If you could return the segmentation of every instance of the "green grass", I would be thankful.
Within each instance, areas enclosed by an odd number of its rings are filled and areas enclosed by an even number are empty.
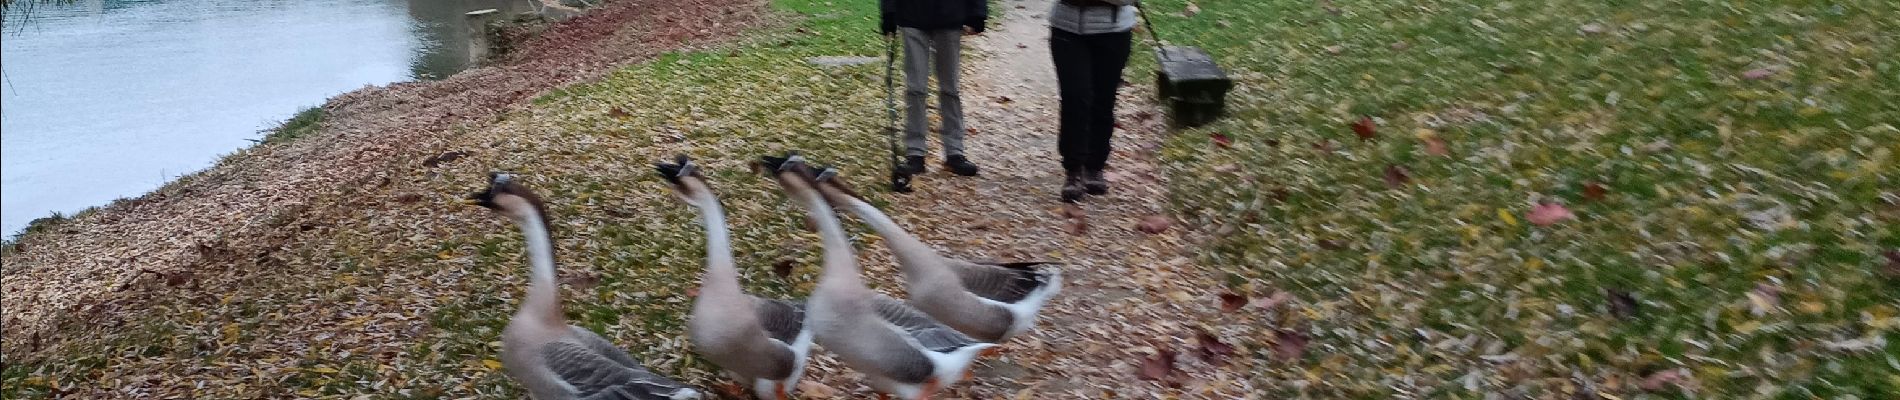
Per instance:
[[[1471,398],[1487,392],[1554,398],[1589,387],[1620,396],[1891,398],[1900,395],[1900,345],[1861,351],[1830,351],[1825,344],[1857,339],[1900,340],[1900,281],[1882,275],[1880,252],[1899,248],[1900,128],[1900,38],[1900,3],[1884,1],[1335,1],[1337,15],[1309,1],[1200,0],[1198,16],[1181,17],[1182,0],[1150,0],[1163,36],[1205,47],[1240,81],[1221,123],[1177,135],[1166,144],[1173,202],[1184,216],[1216,234],[1202,261],[1302,299],[1298,308],[1273,312],[1287,326],[1310,327],[1314,347],[1298,362],[1264,362],[1258,379],[1281,394],[1359,398],[1405,395]],[[1549,226],[1528,225],[1525,214],[1539,200],[1566,204],[1579,218]],[[1605,292],[1612,287],[1632,293],[1641,311],[1628,320],[1612,317]],[[1685,371],[1689,388],[1637,389],[1643,379],[1670,368]],[[1756,317],[1746,295],[1759,286],[1776,287],[1778,307]],[[1362,142],[1348,126],[1362,115],[1378,119],[1378,138]],[[1390,188],[1382,177],[1389,164],[1407,169],[1410,183]],[[1445,141],[1449,156],[1427,154],[1426,136]],[[1217,132],[1234,138],[1232,149],[1215,146],[1207,136]],[[1583,187],[1600,181],[1608,195],[1591,200]],[[1775,70],[1763,79],[1746,79],[1747,70]],[[1136,70],[1150,71],[1153,62],[1137,57]],[[1264,334],[1259,349],[1275,344]]]
[[[299,138],[318,130],[324,118],[324,110],[320,107],[308,107],[296,113],[279,127],[268,132],[261,143],[281,143]]]

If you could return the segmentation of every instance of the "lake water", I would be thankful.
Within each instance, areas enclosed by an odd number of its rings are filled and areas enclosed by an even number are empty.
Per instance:
[[[467,67],[469,39],[462,14],[491,7],[512,13],[535,9],[527,0],[82,0],[69,4],[9,8],[0,39],[0,199],[0,236],[20,231],[31,220],[57,212],[65,214],[148,192],[179,176],[211,166],[222,155],[238,150],[299,110],[321,104],[326,98],[369,85],[443,77]]]

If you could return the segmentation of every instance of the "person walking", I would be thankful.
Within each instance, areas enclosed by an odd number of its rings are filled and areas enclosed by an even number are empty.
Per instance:
[[[1059,194],[1063,202],[1078,202],[1086,195],[1107,194],[1108,184],[1103,172],[1111,152],[1110,142],[1115,126],[1115,102],[1132,46],[1132,30],[1137,22],[1135,0],[1059,0],[1047,15],[1051,28],[1050,47],[1059,86],[1060,108],[1058,149],[1066,177]]]
[[[926,172],[927,139],[926,118],[929,74],[934,69],[938,85],[938,106],[941,120],[940,133],[945,168],[960,176],[977,176],[980,169],[965,156],[963,141],[966,131],[958,81],[962,36],[981,34],[988,19],[989,9],[987,0],[880,0],[881,13],[880,30],[886,36],[901,34],[903,42],[906,116],[904,128],[904,144],[906,148],[906,167],[913,175]]]

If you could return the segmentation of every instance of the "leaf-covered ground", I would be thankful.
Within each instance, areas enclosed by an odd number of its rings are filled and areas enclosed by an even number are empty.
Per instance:
[[[1199,259],[1234,274],[1233,289],[1257,304],[1237,313],[1266,315],[1255,336],[1258,382],[1277,396],[1340,398],[1524,396],[1534,398],[1900,398],[1900,207],[1900,35],[1900,3],[1888,1],[1367,1],[1149,0],[1164,36],[1209,48],[1238,79],[1229,118],[1171,138],[1165,150],[1173,197],[1184,218],[1209,234]]]

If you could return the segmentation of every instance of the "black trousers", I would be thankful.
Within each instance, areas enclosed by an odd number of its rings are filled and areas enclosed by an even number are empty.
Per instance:
[[[1111,142],[1115,121],[1114,107],[1124,68],[1130,55],[1132,43],[1132,32],[1122,32],[1082,35],[1052,28],[1050,48],[1058,80],[1060,100],[1060,122],[1058,148],[1065,170],[1072,172],[1103,170],[1111,151]]]

